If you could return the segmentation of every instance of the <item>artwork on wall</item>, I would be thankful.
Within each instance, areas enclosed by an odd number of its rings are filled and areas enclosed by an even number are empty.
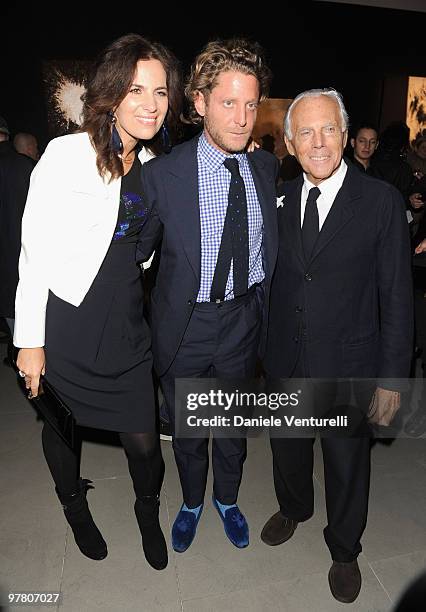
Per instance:
[[[410,141],[413,142],[419,135],[426,135],[426,77],[410,76],[408,80],[407,107],[406,122],[410,130]]]
[[[81,97],[85,90],[85,85],[91,65],[90,61],[70,60],[62,61],[47,61],[43,63],[43,78],[46,94],[49,136],[52,138],[75,131],[81,123],[82,102]]]
[[[256,122],[252,136],[265,149],[273,153],[281,160],[288,154],[284,141],[284,132],[283,128],[286,111],[292,101],[291,99],[270,98],[262,102],[259,107]]]

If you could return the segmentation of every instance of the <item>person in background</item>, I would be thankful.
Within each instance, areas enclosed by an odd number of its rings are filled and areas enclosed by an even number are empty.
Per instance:
[[[15,296],[18,283],[18,264],[21,241],[21,221],[27,196],[30,178],[33,167],[31,160],[17,153],[10,140],[10,133],[6,120],[0,116],[0,317],[5,318],[13,336],[15,312]],[[9,364],[7,358],[4,364]]]
[[[426,176],[426,132],[418,135],[415,139],[411,144],[412,146],[407,151],[406,159],[415,174],[419,178]]]
[[[404,432],[411,437],[421,437],[426,431],[426,269],[425,265],[426,251],[426,219],[424,215],[420,222],[418,230],[412,240],[412,244],[414,247],[413,270],[415,316],[416,346],[416,352],[415,357],[419,357],[421,362],[422,378],[422,388],[415,408],[407,419],[404,424]],[[415,376],[416,364],[416,359],[414,359],[412,367],[413,371],[412,375]]]
[[[377,129],[371,124],[365,122],[358,125],[358,126],[354,131],[354,136],[350,139],[350,143],[353,150],[353,156],[352,161],[357,168],[363,172],[374,176],[374,171],[371,167],[371,159],[379,144]]]
[[[409,128],[403,121],[394,121],[387,126],[380,135],[378,147],[374,157],[374,176],[391,184],[399,190],[407,206],[409,205],[409,197],[412,193],[413,181],[413,173],[410,166],[406,160],[406,155],[409,144]]]
[[[410,196],[410,203],[414,211],[421,213],[418,220],[419,225],[418,229],[419,235],[424,233],[424,229],[420,226],[424,223],[423,219],[424,215],[424,206],[426,199],[426,135],[417,135],[417,138],[413,141],[410,149],[408,149],[406,157],[408,163],[412,168],[414,179],[413,187],[412,188],[413,192]]]
[[[19,349],[17,365],[32,395],[37,396],[41,375],[45,377],[72,411],[78,425],[118,432],[125,451],[136,497],[134,508],[147,561],[157,570],[165,568],[168,560],[166,542],[159,523],[159,496],[164,467],[157,429],[153,387],[150,331],[143,317],[143,292],[140,268],[136,259],[136,243],[150,211],[140,181],[142,164],[169,147],[169,135],[176,131],[180,113],[181,83],[176,59],[165,47],[135,34],[128,34],[112,42],[99,56],[83,99],[83,122],[80,132],[52,140],[33,172],[22,224],[22,247],[19,266],[14,343]],[[91,515],[86,498],[89,481],[79,478],[81,439],[71,449],[46,421],[42,433],[43,450],[68,522],[80,551],[89,558],[99,560],[107,556],[107,546]]]
[[[21,132],[16,134],[13,140],[13,144],[17,152],[30,158],[36,162],[39,160],[40,155],[39,153],[37,139],[32,134],[28,133]]]

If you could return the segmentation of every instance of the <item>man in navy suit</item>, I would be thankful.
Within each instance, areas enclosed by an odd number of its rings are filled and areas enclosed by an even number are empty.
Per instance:
[[[411,358],[413,322],[409,235],[404,203],[398,191],[392,186],[361,173],[342,157],[347,138],[348,117],[340,93],[330,90],[309,90],[296,97],[289,108],[285,122],[285,140],[289,152],[297,158],[304,171],[301,176],[283,185],[278,215],[279,247],[270,300],[269,328],[264,365],[269,378],[364,379],[381,379],[367,395],[367,408],[372,397],[370,418],[380,425],[389,425],[399,405],[400,397],[395,379],[408,378]],[[333,561],[329,574],[329,583],[333,597],[348,604],[355,600],[361,588],[361,577],[357,562],[361,548],[360,539],[366,524],[370,465],[370,442],[368,436],[362,437],[322,437],[328,524],[323,533]],[[262,540],[269,545],[280,545],[292,536],[298,524],[313,515],[313,438],[271,438],[275,488],[280,510],[269,519],[262,531]],[[361,384],[365,394],[366,380]]]
[[[175,379],[192,377],[245,378],[253,377],[260,343],[267,322],[262,320],[269,297],[269,288],[277,252],[276,201],[275,182],[278,170],[277,160],[265,151],[246,152],[260,102],[267,94],[271,77],[259,45],[242,40],[212,41],[195,60],[186,90],[192,122],[203,126],[202,133],[190,141],[178,146],[168,155],[157,158],[143,167],[145,192],[152,209],[150,221],[140,240],[140,256],[148,257],[158,233],[162,231],[161,255],[156,285],[152,293],[152,329],[155,366],[160,379],[172,426],[175,418],[174,405]],[[208,469],[208,438],[190,439],[173,437],[173,446],[183,492],[183,504],[173,525],[172,544],[175,551],[184,552],[192,542],[202,510]],[[246,452],[246,439],[216,439],[212,440],[213,486],[213,502],[224,524],[225,531],[232,544],[241,548],[249,544],[248,524],[236,504]]]

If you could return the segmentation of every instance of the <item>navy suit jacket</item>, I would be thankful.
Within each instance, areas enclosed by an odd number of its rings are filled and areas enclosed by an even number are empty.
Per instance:
[[[191,140],[175,147],[170,154],[161,156],[143,165],[142,176],[144,194],[151,209],[150,216],[142,231],[138,246],[138,260],[144,260],[148,258],[162,235],[160,262],[155,286],[152,292],[151,326],[155,369],[160,376],[165,373],[175,358],[195,305],[199,289],[201,268],[201,238],[198,187],[197,147],[199,135]],[[264,229],[263,242],[263,261],[265,273],[265,313],[268,309],[270,283],[276,259],[278,239],[277,234],[276,190],[275,183],[279,164],[274,156],[259,149],[247,155],[262,212]],[[266,320],[264,320],[261,344],[266,340]]]
[[[303,175],[281,186],[283,205],[278,210],[279,247],[270,300],[269,329],[264,364],[269,375],[276,378],[292,376],[301,345],[304,345],[310,377],[365,378],[408,378],[412,352],[413,320],[409,231],[402,197],[393,186],[361,173],[349,162],[346,176],[322,228],[309,262],[304,259],[301,237],[300,206]]]

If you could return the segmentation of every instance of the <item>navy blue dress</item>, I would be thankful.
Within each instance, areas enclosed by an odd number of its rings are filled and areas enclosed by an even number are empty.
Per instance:
[[[136,245],[139,233],[147,216],[141,192],[140,163],[136,155],[132,168],[122,179],[118,220],[109,250],[91,287],[80,306],[76,307],[62,300],[50,292],[46,311],[46,377],[73,412],[78,424],[85,426],[121,432],[152,432],[156,431],[150,332],[143,315],[143,289],[140,269],[135,260]]]

